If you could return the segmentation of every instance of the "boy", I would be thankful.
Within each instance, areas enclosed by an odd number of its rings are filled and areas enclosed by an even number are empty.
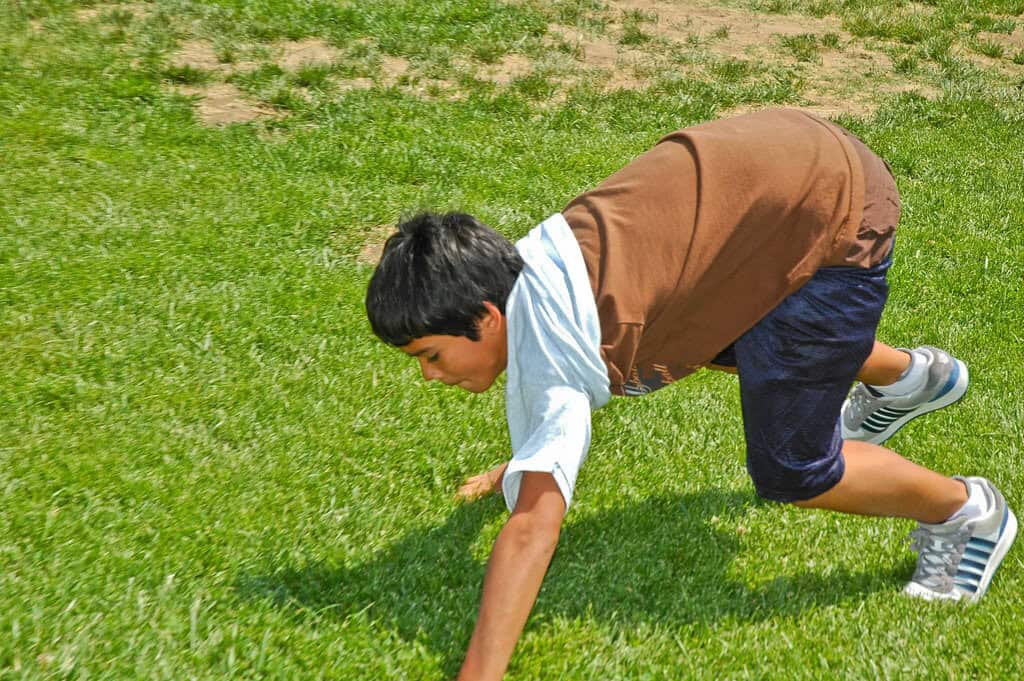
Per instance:
[[[889,167],[846,130],[800,111],[774,109],[677,131],[513,244],[469,216],[422,214],[404,223],[388,241],[367,293],[367,312],[376,335],[419,361],[424,378],[481,393],[507,370],[506,407],[514,458],[507,464],[469,480],[459,493],[471,497],[501,486],[511,515],[495,544],[486,573],[480,610],[460,678],[501,678],[550,562],[590,438],[590,412],[615,395],[643,395],[708,365],[738,373],[749,471],[759,496],[804,507],[871,515],[914,518],[917,567],[905,592],[922,598],[975,601],[982,596],[1016,535],[1016,520],[999,491],[985,478],[944,477],[879,446],[910,419],[957,401],[968,388],[967,366],[940,349],[897,350],[874,340],[888,290],[886,279],[900,204]]]

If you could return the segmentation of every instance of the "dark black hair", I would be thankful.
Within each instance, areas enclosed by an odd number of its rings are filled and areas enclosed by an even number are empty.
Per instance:
[[[403,346],[425,335],[454,335],[479,340],[477,322],[485,313],[484,301],[492,302],[504,315],[507,298],[524,263],[512,242],[466,213],[438,213],[424,212],[398,224],[398,231],[387,240],[379,263],[369,285],[365,301],[367,313],[374,333],[385,342],[397,346]]]

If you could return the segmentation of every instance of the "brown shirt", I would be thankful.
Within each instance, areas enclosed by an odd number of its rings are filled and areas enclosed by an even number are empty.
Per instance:
[[[601,322],[603,354],[614,394],[641,394],[681,378],[709,362],[824,265],[866,267],[878,263],[888,250],[896,222],[878,229],[864,225],[865,189],[864,161],[872,164],[872,186],[881,163],[856,139],[837,126],[797,110],[769,110],[699,125],[672,133],[594,189],[572,200],[563,212],[579,244],[587,267]],[[898,206],[894,184],[885,200]]]

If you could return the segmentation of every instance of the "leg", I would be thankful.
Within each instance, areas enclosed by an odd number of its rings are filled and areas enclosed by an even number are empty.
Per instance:
[[[905,592],[920,598],[976,601],[983,596],[1016,536],[1017,522],[1001,493],[984,478],[949,478],[915,464],[873,443],[843,440],[838,416],[851,381],[866,367],[871,380],[888,380],[899,369],[903,354],[873,340],[884,297],[884,287],[875,272],[820,271],[801,290],[791,295],[735,343],[747,446],[747,466],[759,495],[800,506],[850,513],[914,518],[921,524],[910,534],[919,560]],[[921,348],[929,357],[926,393],[935,409],[966,389],[966,367],[935,348]],[[871,415],[885,421],[900,417],[879,410]],[[862,385],[868,399],[882,394]]]
[[[845,471],[837,484],[826,492],[807,500],[793,502],[798,506],[806,508],[818,508],[863,515],[904,517],[931,524],[943,522],[964,505],[969,497],[964,484],[955,479],[941,475],[914,463],[885,448],[864,442],[844,441],[842,450],[845,461]]]
[[[906,352],[886,345],[876,340],[870,355],[864,363],[857,375],[858,380],[866,384],[878,386],[892,385],[910,365],[910,355]]]

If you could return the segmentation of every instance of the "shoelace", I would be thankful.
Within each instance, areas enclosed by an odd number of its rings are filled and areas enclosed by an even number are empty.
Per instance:
[[[912,549],[919,554],[917,565],[912,580],[942,591],[950,591],[953,586],[953,578],[971,531],[964,527],[949,533],[938,533],[927,527],[921,526],[911,532],[908,537]]]
[[[851,410],[853,414],[854,420],[858,423],[864,419],[869,411],[870,406],[878,400],[872,396],[865,390],[859,388],[852,393],[850,400]]]

